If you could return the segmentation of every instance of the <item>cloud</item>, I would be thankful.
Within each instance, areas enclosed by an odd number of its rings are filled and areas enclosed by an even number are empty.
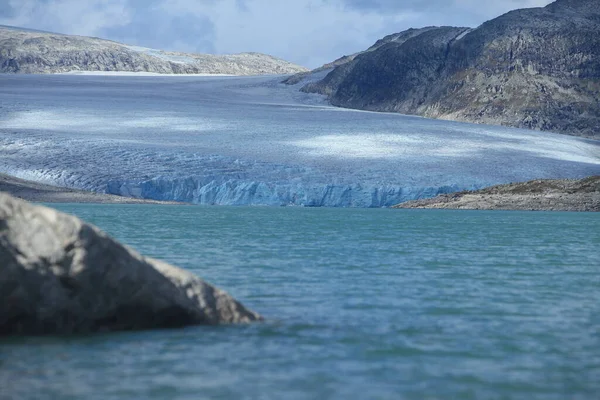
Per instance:
[[[213,53],[218,52],[214,45],[215,39],[214,34],[215,27],[208,15],[203,13],[191,14],[187,12],[174,12],[170,10],[162,3],[157,2],[153,4],[145,1],[141,7],[136,7],[128,24],[124,25],[118,25],[102,29],[100,35],[124,43],[175,51]],[[134,8],[130,4],[130,9]]]
[[[545,6],[551,0],[511,0],[482,2],[478,0],[295,0],[288,1],[274,0],[8,0],[0,1],[0,24],[12,25],[71,34],[95,36],[137,45],[179,51],[221,53],[252,51],[267,53],[310,67],[315,67],[343,55],[364,49],[384,35],[413,27],[435,25],[476,26],[489,19],[515,8]]]
[[[456,17],[460,13],[465,13],[469,15],[479,14],[484,15],[490,18],[511,10],[519,8],[541,7],[548,4],[553,0],[514,0],[492,1],[482,4],[481,0],[405,0],[401,1],[393,0],[343,0],[346,5],[351,8],[366,10],[377,10],[381,12],[388,12],[391,10],[410,10],[419,12],[434,13],[451,13],[448,17]]]
[[[0,7],[0,23],[9,25],[81,35],[95,35],[100,33],[105,29],[115,26],[126,26],[131,20],[131,11],[124,0],[9,0],[7,9],[9,13],[5,15]]]
[[[5,3],[0,2],[0,16],[4,18],[12,18],[16,15],[16,11],[10,2],[3,2]]]
[[[236,52],[245,51],[264,51],[264,45],[268,46],[269,52],[286,57],[308,66],[318,66],[345,53],[360,50],[372,44],[373,39],[387,33],[385,26],[396,26],[411,18],[413,14],[400,11],[390,15],[369,11],[347,10],[342,3],[325,0],[297,1],[289,2],[265,0],[245,1],[245,9],[236,8],[234,1],[220,1],[211,17],[215,25],[215,47],[220,51],[225,49]]]
[[[492,1],[487,2],[482,6],[481,0],[453,0],[449,2],[454,8],[454,10],[461,11],[481,18],[480,23],[505,13],[511,10],[522,8],[543,7],[555,0],[514,0]],[[448,6],[445,10],[449,11]]]

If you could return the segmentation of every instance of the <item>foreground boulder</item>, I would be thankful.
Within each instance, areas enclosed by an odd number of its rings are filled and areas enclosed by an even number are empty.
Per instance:
[[[206,283],[189,272],[156,260],[144,257],[120,244],[93,226],[84,223],[79,219],[45,207],[35,206],[0,192],[0,335],[15,334],[49,334],[179,327],[198,324],[246,323],[262,319],[259,315],[247,309],[226,293]]]

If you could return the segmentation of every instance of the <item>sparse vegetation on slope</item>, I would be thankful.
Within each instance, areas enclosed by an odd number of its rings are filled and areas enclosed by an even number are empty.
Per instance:
[[[397,205],[395,208],[431,208],[496,210],[533,210],[556,211],[600,211],[600,176],[592,176],[579,180],[537,180],[521,183],[517,183],[495,186],[476,191],[466,191],[457,193],[441,195],[431,199],[411,201]]]
[[[323,80],[305,85],[302,90],[327,95],[333,105],[351,108],[412,114],[435,118],[545,130],[594,138],[600,138],[600,9],[596,0],[559,0],[543,8],[524,9],[513,11],[485,23],[476,29],[445,27],[411,30],[390,36],[372,50],[357,55],[336,66]]]

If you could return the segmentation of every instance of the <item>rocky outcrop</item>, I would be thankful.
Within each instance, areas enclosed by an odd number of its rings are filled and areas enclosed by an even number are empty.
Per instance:
[[[111,41],[89,37],[65,35],[0,26],[0,73],[57,73],[77,71],[104,71],[147,72],[167,74],[218,74],[241,75],[278,74],[290,74],[306,71],[305,68],[268,55],[256,53],[245,53],[230,55],[191,54],[165,51],[126,45]]]
[[[393,208],[430,208],[453,209],[500,210],[529,210],[552,211],[600,211],[600,176],[593,176],[579,180],[536,180],[527,182],[495,186],[477,191],[468,191],[451,194],[444,194],[431,199],[411,201],[397,205]]]
[[[351,108],[412,114],[435,118],[501,125],[551,131],[595,138],[600,138],[600,12],[597,0],[559,0],[543,8],[524,9],[513,11],[485,23],[475,29],[442,27],[406,31],[389,37],[374,48],[338,65],[322,81],[307,84],[302,90],[328,95],[333,105]]]
[[[144,257],[120,244],[96,228],[73,217],[45,207],[36,206],[0,193],[0,335],[15,334],[49,334],[179,327],[197,324],[245,323],[262,319],[259,315],[249,310],[224,292],[206,283],[191,273],[160,261]]]
[[[29,201],[49,203],[105,203],[128,204],[184,204],[186,203],[171,201],[159,201],[147,199],[141,199],[95,192],[50,185],[32,181],[20,179],[15,177],[0,173],[0,192],[5,192],[17,198]]]
[[[391,43],[402,44],[407,40],[429,30],[436,29],[436,27],[428,27],[420,29],[412,29],[399,33],[389,35],[379,40],[373,45],[366,50],[349,55],[345,55],[333,61],[311,71],[297,73],[286,78],[281,82],[290,85],[294,85],[301,82],[306,78],[319,72],[330,70],[334,68],[342,66],[351,62],[360,55],[372,52],[387,44]]]

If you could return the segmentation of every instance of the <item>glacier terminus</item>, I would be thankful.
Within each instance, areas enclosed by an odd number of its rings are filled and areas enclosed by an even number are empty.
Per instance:
[[[184,201],[198,204],[357,207],[385,207],[409,200],[431,197],[438,194],[540,178],[579,178],[600,173],[600,142],[566,135],[518,129],[435,120],[403,115],[350,110],[329,106],[321,95],[301,93],[298,85],[290,86],[281,83],[282,76],[238,77],[160,76],[0,75],[0,172],[44,183],[148,199]]]

